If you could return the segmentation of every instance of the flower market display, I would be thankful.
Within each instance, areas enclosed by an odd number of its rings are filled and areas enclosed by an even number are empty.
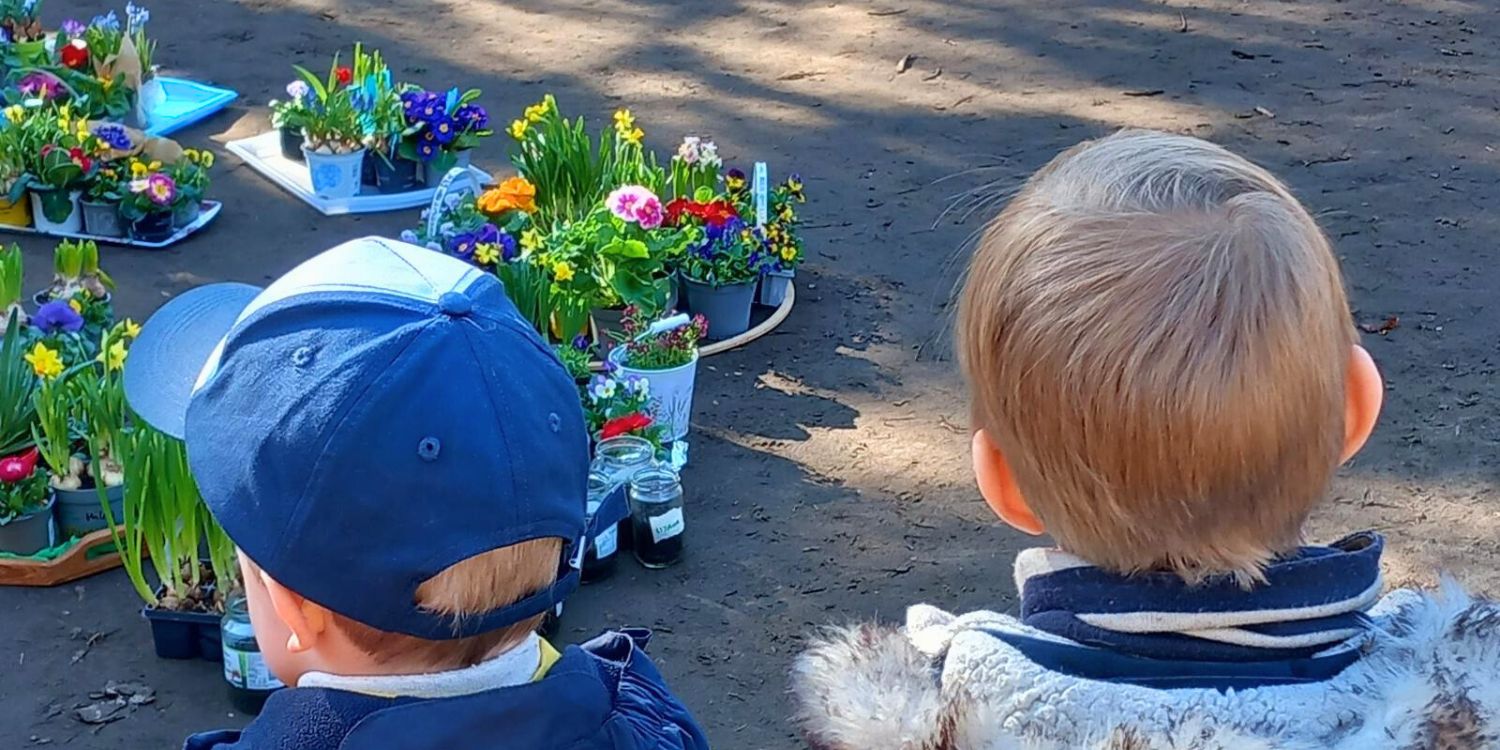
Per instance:
[[[85,117],[71,104],[31,99],[4,108],[7,126],[0,133],[0,229],[34,229],[38,233],[158,247],[180,238],[205,225],[219,205],[205,199],[215,158],[211,152],[183,148],[169,140],[151,137],[124,125]]]
[[[328,214],[410,208],[427,203],[440,180],[456,167],[472,175],[476,184],[490,181],[488,176],[471,168],[471,150],[493,134],[486,109],[477,102],[482,93],[476,89],[428,89],[413,83],[396,81],[381,53],[356,45],[347,60],[337,55],[325,74],[296,67],[297,77],[286,86],[286,98],[269,102],[276,132],[231,143],[230,150],[246,159],[248,164]]]

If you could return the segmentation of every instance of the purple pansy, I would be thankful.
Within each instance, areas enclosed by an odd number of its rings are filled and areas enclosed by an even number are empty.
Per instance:
[[[31,320],[32,324],[45,334],[50,335],[62,332],[71,333],[77,332],[83,328],[84,322],[82,316],[65,300],[55,300],[42,305]]]

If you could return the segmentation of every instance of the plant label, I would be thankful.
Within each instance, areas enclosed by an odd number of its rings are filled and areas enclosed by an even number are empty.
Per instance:
[[[767,221],[768,213],[768,171],[766,162],[756,162],[753,172],[752,194],[756,216],[757,227],[764,227]]]
[[[658,516],[654,516],[650,520],[653,542],[659,543],[677,536],[683,532],[685,527],[683,509],[675,508]]]

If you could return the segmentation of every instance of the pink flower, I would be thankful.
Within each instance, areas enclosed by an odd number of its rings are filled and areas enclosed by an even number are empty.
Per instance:
[[[661,225],[665,216],[662,204],[657,196],[647,188],[637,185],[626,185],[611,192],[607,199],[607,204],[612,214],[623,220],[635,222],[645,229],[655,229]]]

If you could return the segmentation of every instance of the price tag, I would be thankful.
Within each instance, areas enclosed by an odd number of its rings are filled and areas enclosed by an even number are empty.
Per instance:
[[[756,215],[756,222],[758,227],[762,227],[766,224],[768,212],[768,171],[766,162],[756,162],[754,166],[752,189],[752,193]]]

